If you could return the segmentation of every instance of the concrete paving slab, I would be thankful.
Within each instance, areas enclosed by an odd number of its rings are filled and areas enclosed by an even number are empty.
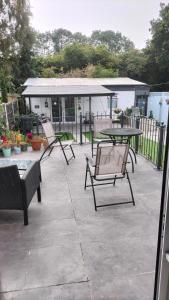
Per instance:
[[[131,173],[131,165],[128,166],[136,203],[135,208],[131,204],[101,208],[94,212],[93,198],[91,189],[84,190],[85,162],[85,153],[91,153],[91,145],[75,146],[76,158],[67,166],[60,151],[53,151],[52,156],[41,163],[42,174],[42,203],[37,203],[36,194],[29,207],[29,224],[26,228],[23,224],[23,217],[22,212],[10,211],[0,211],[0,258],[1,274],[0,299],[5,300],[18,299],[26,300],[43,299],[98,300],[102,299],[107,300],[152,300],[155,262],[160,201],[162,173],[157,171],[153,165],[138,155],[138,163],[135,167],[135,173]],[[127,180],[118,181],[115,186],[98,187],[96,191],[98,202],[103,202],[127,200],[131,197]],[[36,159],[40,158],[40,152],[21,153],[17,158],[24,159]]]

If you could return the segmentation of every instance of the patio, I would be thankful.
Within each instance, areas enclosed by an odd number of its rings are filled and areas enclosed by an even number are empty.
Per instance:
[[[157,171],[153,165],[143,158],[138,156],[138,162],[133,175],[129,164],[130,177],[137,206],[128,205],[100,208],[96,213],[94,209],[91,189],[84,190],[85,162],[84,153],[91,153],[90,145],[74,146],[76,158],[67,166],[62,155],[53,151],[51,157],[41,164],[42,172],[42,203],[38,204],[35,196],[29,208],[29,225],[25,227],[23,223],[23,216],[21,212],[11,212],[0,211],[0,252],[1,290],[0,299],[5,300],[15,299],[20,300],[42,300],[51,299],[86,300],[90,299],[97,300],[103,299],[108,300],[152,300],[157,238],[162,172]],[[108,186],[97,188],[97,197],[103,202],[109,201],[113,194],[113,199],[127,200],[130,195],[127,180],[117,182],[116,187]],[[17,158],[39,158],[39,152],[20,154]]]

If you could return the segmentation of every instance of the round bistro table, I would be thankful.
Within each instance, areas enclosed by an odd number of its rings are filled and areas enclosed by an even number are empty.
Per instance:
[[[105,129],[100,132],[100,133],[108,136],[112,139],[112,138],[114,139],[118,137],[127,138],[128,141],[130,141],[130,139],[134,136],[138,136],[142,134],[143,133],[140,129],[134,128],[108,128],[110,129]]]
[[[108,128],[110,129],[105,129],[100,132],[101,134],[109,136],[112,140],[116,141],[118,137],[121,139],[126,139],[129,144],[130,144],[130,140],[133,136],[134,137],[141,135],[143,133],[140,129],[134,128]],[[136,154],[133,148],[130,145],[130,150],[131,150],[133,154],[135,159],[135,163],[137,163]],[[134,164],[132,156],[129,150],[130,159],[131,157],[132,167],[132,172],[134,172]]]

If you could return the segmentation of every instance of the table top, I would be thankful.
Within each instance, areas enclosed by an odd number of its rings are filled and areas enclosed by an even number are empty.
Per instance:
[[[23,160],[9,159],[4,158],[0,159],[0,167],[10,166],[13,165],[17,165],[18,169],[22,170],[26,170],[30,165],[32,162],[32,160]]]
[[[129,137],[141,135],[143,133],[140,129],[134,128],[108,128],[110,129],[105,129],[100,132],[102,134],[110,136],[114,136]]]

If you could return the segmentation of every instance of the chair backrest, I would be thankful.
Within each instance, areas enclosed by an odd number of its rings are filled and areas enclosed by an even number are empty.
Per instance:
[[[43,129],[48,142],[48,144],[50,144],[55,141],[56,137],[55,139],[55,135],[52,124],[50,121],[46,121],[48,122],[42,123],[42,125]]]
[[[1,167],[0,170],[0,209],[23,209],[22,199],[21,186],[20,178],[18,169],[16,165],[11,165],[13,166]]]
[[[94,121],[94,137],[96,137],[99,132],[104,129],[112,128],[112,119],[110,118],[96,118],[95,116]]]
[[[129,149],[129,145],[126,143],[122,143],[118,142],[114,143],[114,141],[106,141],[108,142],[102,141],[104,142],[100,142],[97,146],[96,160],[95,171],[95,176],[102,175],[116,174],[116,175],[120,174],[124,175],[126,170],[126,166]]]

